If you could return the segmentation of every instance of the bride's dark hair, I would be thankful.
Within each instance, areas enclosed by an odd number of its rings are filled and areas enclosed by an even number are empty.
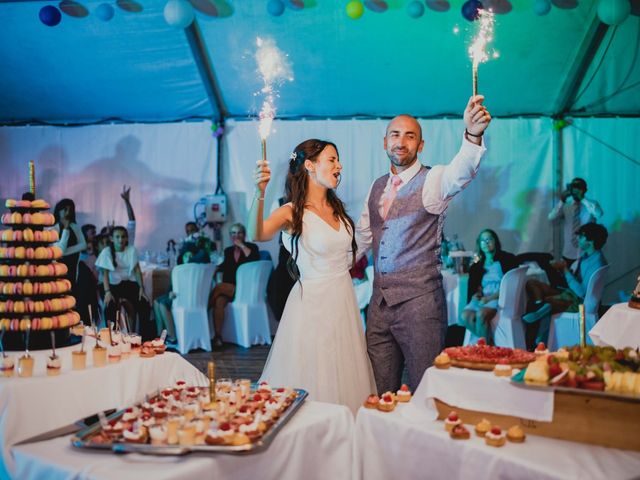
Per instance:
[[[296,263],[299,251],[298,247],[299,239],[302,233],[303,217],[309,180],[307,171],[304,165],[306,160],[315,162],[319,154],[328,146],[332,146],[338,152],[336,145],[331,142],[314,139],[310,139],[301,143],[295,148],[290,161],[285,186],[285,193],[286,201],[292,203],[291,244],[291,256],[287,262],[287,269],[291,277],[295,280],[299,280],[299,274]],[[334,213],[334,217],[343,223],[352,237],[351,243],[352,255],[352,267],[355,263],[357,245],[355,239],[355,226],[353,220],[346,212],[344,204],[337,196],[333,189],[327,189],[327,200]]]

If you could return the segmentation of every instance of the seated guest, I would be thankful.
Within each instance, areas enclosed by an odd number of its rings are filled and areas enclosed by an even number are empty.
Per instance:
[[[248,262],[260,260],[258,245],[249,242],[245,242],[246,232],[244,225],[237,223],[230,227],[230,234],[233,245],[224,250],[224,262],[217,267],[216,272],[222,272],[222,282],[217,284],[214,288],[210,296],[209,307],[213,309],[214,317],[214,327],[215,331],[214,346],[222,346],[221,332],[224,319],[224,310],[227,304],[233,300],[235,292],[236,278],[236,273],[239,266]]]
[[[142,275],[138,261],[138,255],[135,247],[128,245],[128,236],[126,228],[117,225],[112,231],[110,246],[101,251],[96,263],[102,277],[100,288],[105,303],[105,315],[108,320],[114,320],[116,311],[120,306],[121,301],[126,300],[132,307],[139,320],[140,330],[143,340],[149,340],[155,338],[155,330],[150,322],[150,306],[144,290]]]
[[[476,241],[478,261],[469,268],[468,303],[461,314],[458,324],[470,330],[474,335],[485,338],[489,344],[493,344],[492,333],[490,323],[497,313],[500,285],[504,274],[516,267],[517,263],[516,257],[512,254],[503,250],[497,234],[492,229],[486,229],[481,232]]]
[[[526,285],[529,304],[528,313],[523,316],[523,320],[528,323],[540,322],[536,342],[546,341],[550,320],[550,315],[563,312],[577,312],[579,304],[583,303],[589,280],[594,272],[601,267],[608,264],[601,250],[608,238],[608,232],[604,226],[596,223],[587,223],[578,228],[576,234],[581,255],[570,267],[563,261],[557,262],[551,265],[562,272],[567,285],[566,287],[555,287],[536,280],[529,280]]]

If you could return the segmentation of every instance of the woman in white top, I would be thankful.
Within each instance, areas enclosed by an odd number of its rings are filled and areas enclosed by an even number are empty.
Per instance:
[[[155,338],[155,330],[150,321],[150,304],[145,294],[142,275],[138,261],[138,255],[135,247],[128,245],[128,234],[126,228],[116,225],[111,234],[111,242],[109,246],[102,249],[96,261],[101,277],[100,291],[104,299],[106,320],[114,321],[117,309],[121,306],[121,302],[125,300],[130,303],[138,317],[140,328],[140,333],[145,341]]]

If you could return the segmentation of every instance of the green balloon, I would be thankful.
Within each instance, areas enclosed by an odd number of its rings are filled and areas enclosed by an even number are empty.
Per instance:
[[[348,16],[352,19],[359,19],[363,15],[364,11],[364,7],[361,2],[357,0],[353,0],[348,3],[346,7],[346,12]]]

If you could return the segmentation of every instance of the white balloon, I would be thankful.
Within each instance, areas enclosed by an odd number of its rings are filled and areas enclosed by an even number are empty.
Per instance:
[[[165,6],[164,11],[164,17],[167,23],[173,27],[183,29],[189,26],[194,21],[194,11],[190,3],[186,0],[169,0]]]

